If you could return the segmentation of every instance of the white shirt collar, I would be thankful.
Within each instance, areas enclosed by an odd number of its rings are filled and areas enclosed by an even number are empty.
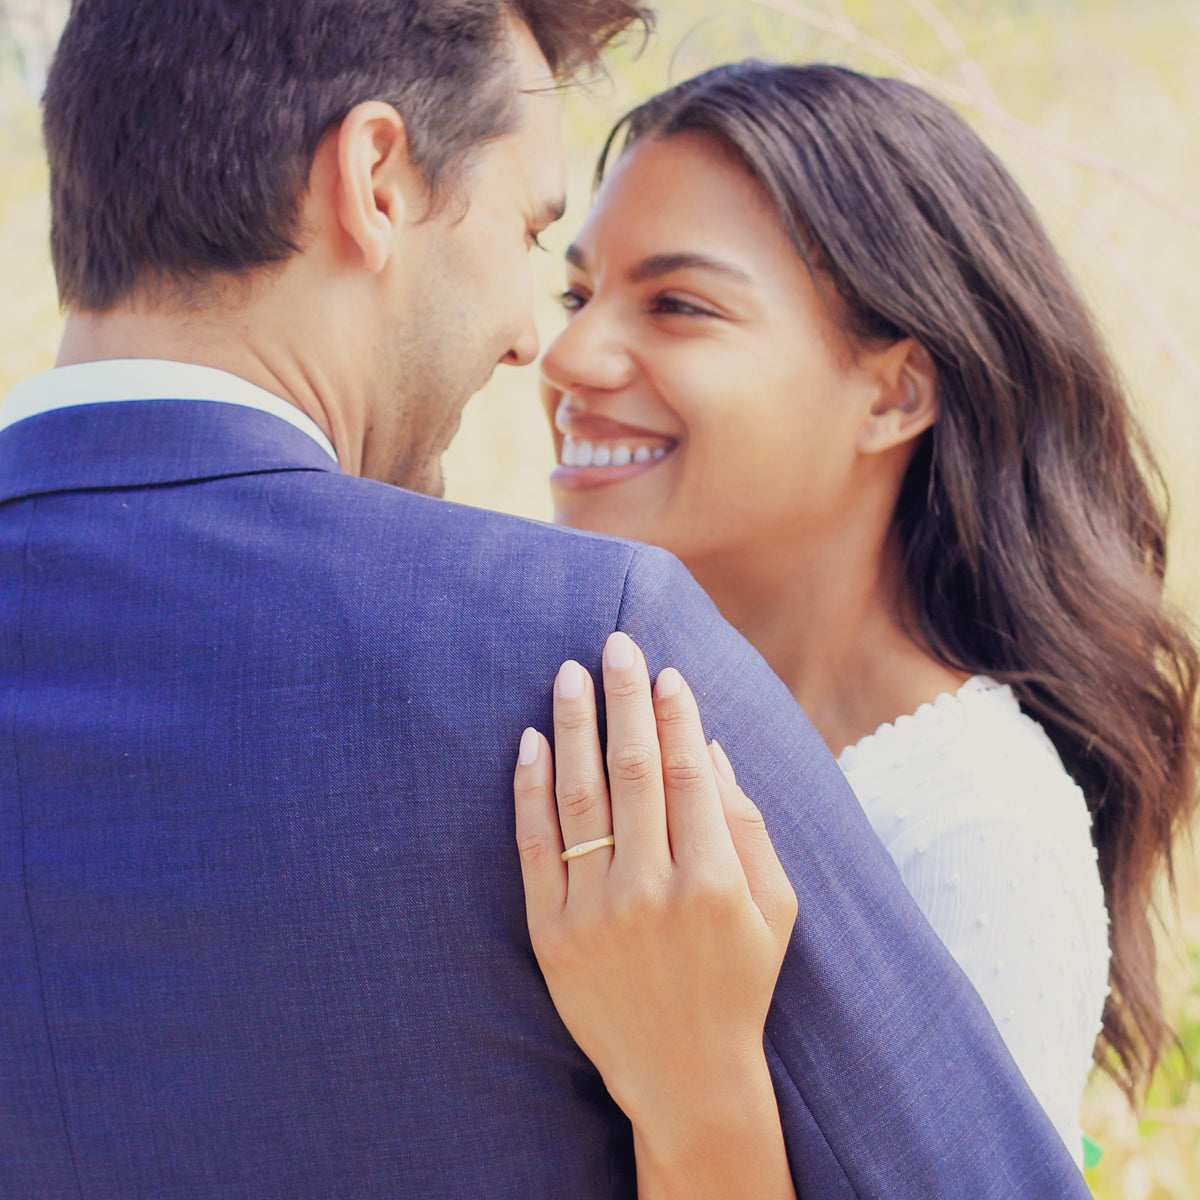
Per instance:
[[[313,420],[294,405],[248,381],[220,369],[163,360],[129,359],[92,362],[61,367],[34,377],[17,386],[0,407],[0,430],[25,419],[57,409],[99,403],[170,399],[210,401],[240,405],[274,415],[307,434],[337,462],[337,456],[330,441]]]

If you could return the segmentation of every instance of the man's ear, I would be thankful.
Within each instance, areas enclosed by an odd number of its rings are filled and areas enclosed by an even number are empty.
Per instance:
[[[367,101],[352,108],[335,133],[337,173],[337,215],[346,235],[362,254],[363,265],[370,274],[380,274],[394,252],[397,231],[411,216],[411,209],[424,198],[425,183],[410,160],[405,124],[397,110],[384,102]]]
[[[878,454],[911,441],[934,424],[938,416],[937,381],[936,368],[927,350],[914,338],[906,338],[875,354],[869,365],[876,393],[870,409],[858,433],[856,447],[861,454]]]

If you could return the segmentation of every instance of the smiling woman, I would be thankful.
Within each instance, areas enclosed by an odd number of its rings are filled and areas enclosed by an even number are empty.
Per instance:
[[[602,161],[598,203],[568,254],[567,328],[543,359],[544,399],[560,460],[552,480],[558,521],[672,549],[781,676],[835,753],[918,904],[986,1002],[1016,1061],[1078,1161],[1081,1157],[1080,1100],[1094,1055],[1132,1092],[1144,1081],[1165,1040],[1148,921],[1152,883],[1193,803],[1197,653],[1162,599],[1165,533],[1153,468],[1103,344],[1029,204],[999,162],[950,109],[911,86],[830,67],[778,67],[749,63],[713,70],[646,103],[618,126]],[[609,170],[604,169],[622,130],[627,141]]]
[[[875,456],[858,455],[855,443],[872,436],[874,451],[894,451],[887,473],[897,484],[916,435],[933,420],[931,376],[914,343],[856,351],[830,314],[825,285],[811,275],[778,221],[768,195],[721,142],[701,132],[638,142],[618,161],[605,184],[602,199],[568,256],[570,282],[563,301],[573,320],[542,362],[563,466],[553,477],[557,520],[668,545],[703,579],[709,558],[721,559],[731,545],[757,544],[756,568],[768,570],[769,548],[793,543],[802,525],[827,536],[875,542],[886,513],[863,519],[879,506]],[[903,376],[893,398],[909,406],[905,418],[875,391],[880,370]],[[617,475],[606,469],[624,447],[644,453],[640,470]],[[881,441],[881,422],[860,433],[867,409],[880,407],[890,429],[902,437]],[[628,480],[620,489],[597,487]]]

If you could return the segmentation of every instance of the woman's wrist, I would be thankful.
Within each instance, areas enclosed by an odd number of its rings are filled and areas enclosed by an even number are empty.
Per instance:
[[[760,1049],[756,1057],[739,1064],[727,1077],[709,1079],[689,1092],[655,1104],[651,1113],[633,1120],[640,1200],[673,1200],[687,1196],[691,1200],[791,1200],[795,1196],[783,1138],[777,1102],[765,1058]]]

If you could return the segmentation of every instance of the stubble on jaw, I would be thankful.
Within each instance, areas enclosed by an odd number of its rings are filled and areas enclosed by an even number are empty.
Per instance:
[[[444,499],[446,486],[443,459],[461,428],[462,414],[470,400],[482,390],[490,380],[492,371],[479,386],[469,390],[440,429],[436,438],[423,454],[410,454],[397,461],[394,472],[396,478],[389,480],[397,486],[439,499]]]
[[[440,499],[444,498],[445,484],[441,460],[449,444],[438,449],[404,446],[386,466],[368,466],[363,475],[396,487]]]
[[[479,344],[472,344],[472,332],[478,325],[478,317],[464,310],[456,296],[433,297],[423,316],[409,325],[402,340],[394,347],[390,378],[404,381],[392,397],[387,428],[368,430],[368,445],[374,443],[382,451],[363,473],[398,487],[444,499],[445,483],[442,459],[458,433],[466,405],[490,383],[497,367],[504,362],[504,351],[498,342],[481,356]]]
[[[470,399],[487,384],[503,355],[493,347],[484,348],[478,341],[479,317],[464,304],[458,287],[469,287],[472,279],[459,263],[445,261],[446,247],[434,244],[413,274],[424,282],[407,294],[404,319],[393,326],[393,339],[375,379],[392,381],[391,394],[378,394],[374,406],[378,418],[367,431],[364,474],[404,489],[443,498],[445,486],[441,460],[459,429],[463,411]]]
[[[441,499],[446,492],[442,459],[460,428],[462,410],[475,391],[471,391],[447,410],[444,394],[414,397],[410,393],[398,400],[387,436],[379,437],[379,429],[368,429],[367,434],[368,445],[388,446],[389,450],[364,463],[364,474],[396,487]],[[437,420],[439,414],[442,418],[433,432],[421,423],[423,415]]]

